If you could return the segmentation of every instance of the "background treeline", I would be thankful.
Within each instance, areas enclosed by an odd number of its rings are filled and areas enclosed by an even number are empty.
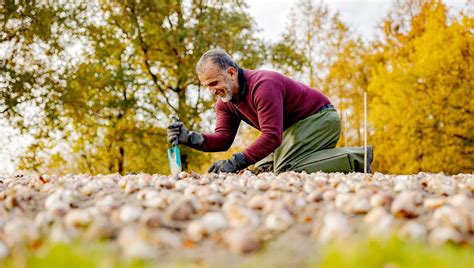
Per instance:
[[[310,0],[302,0],[295,5],[287,22],[287,28],[278,42],[272,43],[257,37],[258,27],[250,15],[245,1],[205,0],[181,1],[177,0],[13,1],[0,2],[0,118],[32,141],[17,161],[19,169],[53,173],[125,173],[129,172],[168,173],[165,136],[170,114],[177,114],[190,129],[212,132],[214,99],[199,83],[194,71],[195,64],[203,52],[213,47],[225,48],[243,68],[258,68],[264,65],[303,81],[327,94],[340,111],[344,131],[339,146],[360,146],[363,142],[363,92],[367,90],[369,98],[369,143],[374,145],[376,154],[374,166],[375,171],[394,173],[411,173],[421,171],[454,173],[474,171],[474,76],[474,25],[472,4],[452,15],[441,1],[402,1],[395,3],[379,26],[378,35],[371,41],[364,40],[322,3]],[[242,126],[237,140],[229,153],[205,154],[182,147],[182,156],[189,169],[202,172],[213,159],[226,157],[252,142],[258,132]]]

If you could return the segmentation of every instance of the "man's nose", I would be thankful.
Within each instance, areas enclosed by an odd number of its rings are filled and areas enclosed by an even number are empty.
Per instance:
[[[211,94],[216,95],[217,94],[217,90],[215,88],[211,88],[211,90],[210,88]]]

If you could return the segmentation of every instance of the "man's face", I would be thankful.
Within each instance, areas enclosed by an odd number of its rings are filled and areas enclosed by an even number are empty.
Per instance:
[[[229,102],[232,98],[232,79],[231,75],[227,72],[221,70],[213,64],[208,63],[203,73],[199,74],[199,78],[202,84],[208,88],[213,95],[219,98],[224,102]]]

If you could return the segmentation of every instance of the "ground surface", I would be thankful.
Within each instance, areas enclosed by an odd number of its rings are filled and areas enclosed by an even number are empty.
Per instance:
[[[0,178],[0,266],[22,267],[99,266],[103,267],[128,266],[198,266],[257,267],[335,266],[400,267],[468,267],[474,264],[474,176],[470,174],[448,175],[422,173],[411,175],[316,173],[312,174],[284,173],[277,176],[271,173],[253,174],[247,171],[240,174],[208,174],[182,173],[177,177],[142,174],[122,176],[116,174],[92,176],[88,175],[48,176],[5,176]]]

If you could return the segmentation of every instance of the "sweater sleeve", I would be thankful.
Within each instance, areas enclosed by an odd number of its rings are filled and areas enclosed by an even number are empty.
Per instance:
[[[203,144],[198,149],[202,151],[210,152],[227,151],[233,143],[239,127],[241,119],[226,108],[224,104],[220,101],[218,101],[215,106],[216,114],[216,124],[214,133],[203,133],[204,140]]]
[[[283,128],[283,110],[284,88],[278,81],[272,80],[266,80],[261,83],[253,98],[257,111],[257,113],[261,134],[243,153],[249,165],[256,163],[274,151],[282,142]]]

